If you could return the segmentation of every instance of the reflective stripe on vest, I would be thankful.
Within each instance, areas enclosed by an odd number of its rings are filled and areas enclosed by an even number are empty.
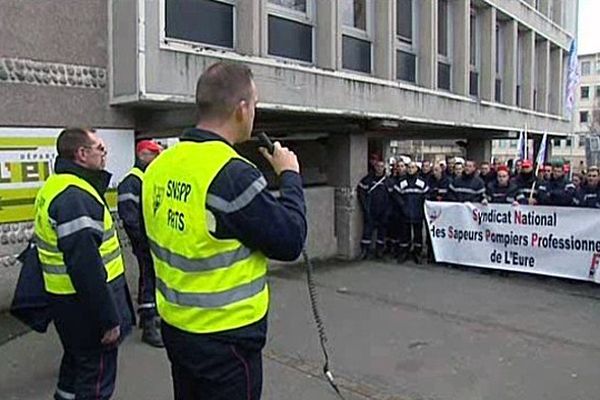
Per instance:
[[[117,202],[132,201],[137,204],[140,204],[140,200],[139,196],[132,193],[120,193],[117,198]],[[121,182],[131,175],[135,176],[143,182],[144,176],[144,171],[137,167],[133,167],[125,176]]]
[[[58,240],[86,229],[92,229],[102,233],[103,241],[100,247],[99,252],[106,270],[107,282],[110,282],[124,273],[124,265],[120,245],[112,216],[103,199],[89,183],[73,174],[57,174],[50,177],[38,193],[35,204],[36,213],[34,225],[34,239],[38,249],[39,258],[43,273],[46,290],[50,293],[62,295],[75,294],[76,291],[68,274],[64,259],[63,254],[58,248]],[[88,216],[83,216],[59,225],[52,221],[49,215],[49,206],[56,197],[70,186],[76,186],[93,196],[104,208],[103,221],[97,221]]]
[[[206,210],[207,201],[218,203],[219,207],[229,209],[243,207],[247,202],[245,197],[237,202],[229,203],[208,194],[208,188],[219,171],[233,158],[241,158],[231,147],[220,141],[209,141],[200,143],[182,142],[165,151],[149,166],[144,175],[142,210],[156,273],[156,300],[158,312],[167,323],[182,330],[193,333],[208,333],[234,329],[254,323],[264,317],[267,311],[269,299],[266,277],[267,259],[262,253],[249,249],[237,240],[219,240],[209,232],[214,229],[215,217]],[[263,190],[263,181],[251,185],[246,194]]]

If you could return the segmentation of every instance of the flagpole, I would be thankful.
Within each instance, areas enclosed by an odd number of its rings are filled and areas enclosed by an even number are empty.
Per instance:
[[[547,132],[544,133],[536,159],[536,165],[534,179],[531,189],[529,200],[531,201],[533,198],[536,182],[537,184],[537,177],[539,173],[540,166],[545,158],[545,154],[547,145]]]

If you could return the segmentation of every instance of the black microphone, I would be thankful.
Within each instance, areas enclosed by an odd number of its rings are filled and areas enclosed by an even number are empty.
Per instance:
[[[257,136],[259,140],[259,146],[267,149],[268,153],[272,155],[274,151],[274,145],[272,141],[270,139],[265,132],[258,132]]]

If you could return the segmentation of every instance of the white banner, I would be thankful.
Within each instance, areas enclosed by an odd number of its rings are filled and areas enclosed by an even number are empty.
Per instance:
[[[464,265],[523,272],[590,281],[600,283],[600,246],[600,210],[579,208],[491,204],[487,205],[467,203],[435,202],[426,201],[425,212],[429,235],[433,246],[436,261]]]

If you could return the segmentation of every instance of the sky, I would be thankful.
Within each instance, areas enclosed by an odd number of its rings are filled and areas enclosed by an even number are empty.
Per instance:
[[[599,21],[600,11],[600,0],[580,0],[579,6],[578,37],[578,54],[584,54],[596,52],[600,52],[600,25]]]

